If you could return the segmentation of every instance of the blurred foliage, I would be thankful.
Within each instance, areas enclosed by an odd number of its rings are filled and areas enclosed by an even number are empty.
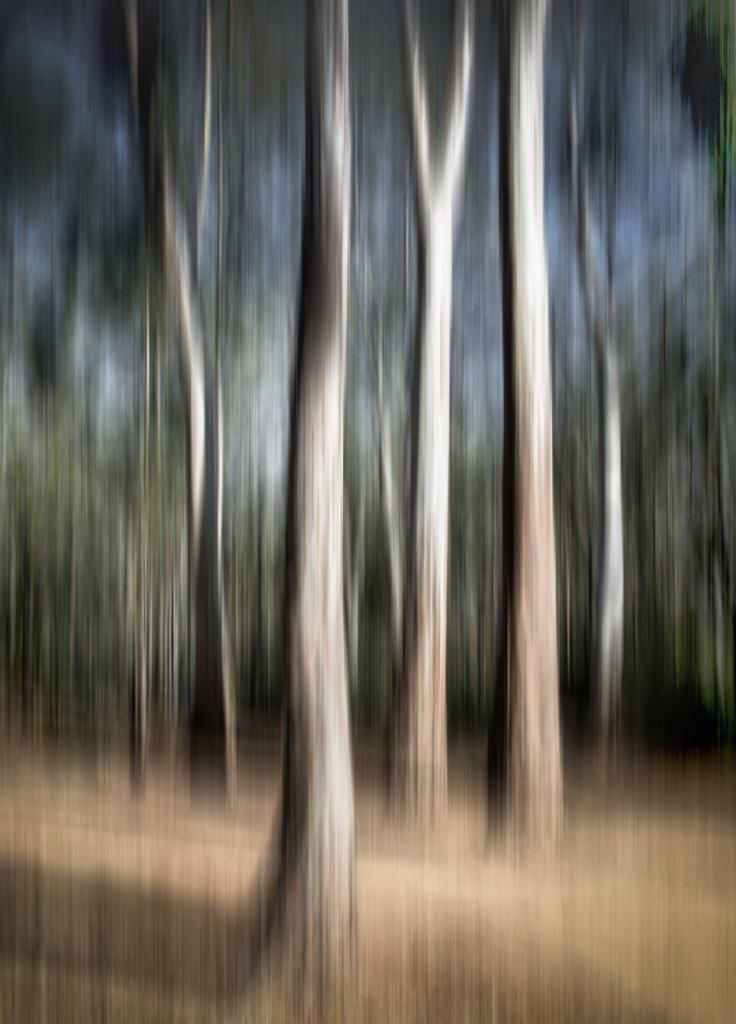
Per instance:
[[[186,721],[186,555],[184,457],[178,389],[169,386],[151,420],[149,441],[143,437],[143,401],[139,394],[138,428],[112,442],[99,438],[64,387],[52,392],[43,410],[30,417],[20,408],[4,410],[0,470],[0,681],[7,705],[56,728],[69,720],[126,727],[132,644],[128,587],[147,616],[149,674],[153,721]],[[725,563],[716,538],[718,505],[711,459],[714,424],[707,347],[687,347],[683,328],[670,313],[655,363],[642,373],[636,339],[621,322],[624,513],[626,604],[624,690],[628,727],[665,741],[706,742],[736,733],[733,624]],[[451,730],[483,729],[492,707],[500,612],[502,452],[500,435],[481,440],[470,437],[460,397],[456,395],[451,460],[451,521],[447,651],[448,719]],[[575,364],[558,349],[555,410],[555,514],[557,537],[559,654],[563,711],[572,729],[585,727],[588,700],[593,538],[597,519],[595,397],[588,358]],[[276,712],[279,705],[283,558],[282,503],[249,474],[244,495],[226,514],[224,541],[229,628],[239,713]],[[352,428],[346,435],[346,506],[365,501],[364,576],[360,594],[359,675],[350,695],[356,727],[387,733],[391,719],[392,691],[388,579],[372,442]],[[722,374],[724,458],[736,465],[736,392],[732,362],[725,362]],[[722,504],[729,510],[729,544],[735,544],[733,479]],[[347,399],[350,407],[361,379],[354,375]],[[143,393],[142,364],[136,385]]]
[[[736,165],[736,22],[731,4],[715,5],[699,5],[691,13],[688,19],[685,61],[683,72],[683,90],[692,108],[697,128],[705,133],[711,149],[714,172],[717,208],[720,221],[724,220],[727,193]]]
[[[60,124],[73,121],[74,90],[45,95],[13,50],[0,72],[0,113],[0,182],[55,210],[63,237],[60,269],[43,250],[25,265],[17,257],[5,208],[1,257],[9,298],[0,311],[0,683],[3,705],[30,724],[128,729],[133,647],[144,644],[153,721],[184,725],[188,709],[185,446],[177,348],[150,225],[145,222],[145,171],[132,159],[110,168],[96,135],[76,152],[74,200],[56,190],[62,155]],[[694,331],[684,310],[660,310],[657,274],[636,284],[617,317],[621,378],[625,564],[624,698],[627,729],[664,742],[707,742],[736,736],[736,583],[732,566],[736,544],[736,362],[725,344],[714,389],[713,337],[733,337],[733,302],[712,303],[714,270],[703,262],[690,279],[691,301],[703,313]],[[301,139],[302,29],[284,3],[237,4],[213,5],[214,97],[222,85],[226,137],[224,255],[225,512],[223,541],[228,626],[239,715],[276,713],[280,703],[284,557],[282,468],[276,464],[287,420],[290,362],[298,263]],[[416,270],[409,220],[386,225],[394,210],[390,194],[360,205],[372,190],[396,188],[404,200],[404,133],[400,37],[364,5],[355,5],[352,36],[369,38],[371,48],[355,47],[354,216],[345,425],[345,502],[353,540],[361,503],[365,509],[357,678],[351,679],[351,713],[355,727],[385,734],[390,730],[393,694],[389,585],[379,495],[371,353],[377,323],[385,330],[384,388],[391,415],[395,494],[401,519],[406,487],[406,363],[414,325]],[[466,356],[453,339],[447,678],[449,729],[485,731],[492,707],[499,638],[502,552],[502,436],[492,378],[473,381],[472,397],[459,386]],[[574,354],[562,327],[554,352],[554,446],[558,643],[563,714],[573,731],[588,723],[594,548],[598,518],[596,392],[589,346]],[[152,119],[170,126],[175,179],[191,217],[201,156],[201,10],[170,1],[150,30]],[[736,153],[733,9],[727,5],[696,10],[687,25],[693,63],[683,85],[712,151],[722,216]],[[211,359],[216,291],[214,249],[216,138],[213,131],[200,308]],[[611,111],[592,93],[591,105],[604,115],[591,134],[596,176],[613,156],[610,137],[626,139],[626,108]],[[471,236],[494,202],[484,155],[483,174],[467,190],[485,209],[469,206],[460,231]],[[431,38],[428,16],[421,30],[430,68],[446,60],[452,22]],[[142,307],[146,280],[153,312],[151,349],[145,354]],[[110,65],[124,75],[117,21],[110,29]],[[432,118],[444,117],[440,74],[430,82]],[[389,227],[407,248],[387,259]],[[95,413],[114,397],[124,411],[116,418]],[[357,124],[361,97],[377,123]],[[716,77],[698,78],[697,58],[706,58]],[[105,386],[105,358],[113,345],[117,362]],[[495,256],[483,255],[482,275],[496,274]],[[378,184],[379,150],[385,145],[387,170]],[[475,345],[491,363],[490,342],[482,336]],[[379,77],[385,72],[388,84],[379,110]],[[559,234],[560,262],[572,256]],[[29,263],[42,284],[28,285]],[[473,419],[470,398],[485,410]],[[478,332],[470,315],[463,333]]]

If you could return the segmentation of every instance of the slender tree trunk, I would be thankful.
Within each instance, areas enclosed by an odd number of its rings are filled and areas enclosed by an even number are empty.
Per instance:
[[[365,512],[365,504],[361,490],[358,496],[358,521],[354,536],[352,535],[350,521],[346,508],[344,514],[345,560],[344,596],[350,688],[353,693],[357,694],[358,686],[360,627],[360,595],[363,577]]]
[[[140,427],[139,442],[139,492],[137,556],[131,563],[135,601],[132,641],[134,647],[131,716],[130,770],[133,783],[138,786],[143,784],[146,772],[148,735],[148,700],[149,680],[148,637],[150,625],[147,610],[147,597],[149,584],[146,519],[149,497],[149,475],[148,452],[149,447],[150,365],[150,313],[148,272],[146,271],[143,308],[143,392],[142,396],[143,414]]]
[[[404,597],[401,682],[396,701],[393,762],[393,791],[396,804],[414,817],[427,818],[444,810],[447,797],[446,712],[446,653],[449,511],[450,381],[450,346],[452,283],[453,211],[458,190],[467,128],[471,51],[468,5],[464,2],[458,5],[455,64],[447,136],[438,166],[431,161],[425,87],[407,3],[405,15],[414,151],[414,172],[419,244],[418,320],[414,352],[411,417],[410,507],[406,581]]]
[[[308,0],[306,26],[306,157],[300,305],[291,415],[287,509],[285,605],[285,726],[277,907],[300,963],[323,980],[339,969],[351,950],[355,908],[353,792],[348,710],[342,563],[344,398],[350,210],[350,136],[348,82],[348,13],[346,0]]]
[[[596,348],[599,412],[599,516],[597,550],[598,565],[594,619],[593,656],[596,720],[600,736],[605,741],[615,738],[620,714],[623,653],[624,589],[623,510],[621,479],[621,434],[617,358],[609,336],[605,344]]]
[[[543,177],[543,67],[546,0],[506,0],[501,38],[500,144],[500,200],[504,358],[504,538],[503,558],[504,639],[491,740],[492,790],[500,780],[511,834],[521,843],[537,843],[556,839],[562,820],[562,782],[558,687],[555,546],[553,505],[551,389],[548,325],[548,294],[544,228]]]
[[[164,155],[163,187],[164,263],[168,286],[174,299],[178,320],[187,438],[188,540],[191,645],[193,649],[194,692],[190,723],[194,769],[209,761],[220,772],[231,790],[235,782],[235,727],[228,637],[226,627],[222,557],[222,509],[219,480],[222,451],[222,435],[218,425],[216,385],[206,368],[200,328],[193,299],[194,289],[189,263],[189,250],[183,216],[169,177],[167,159]]]
[[[190,559],[194,559],[194,694],[190,723],[193,759],[196,768],[200,755],[207,756],[209,746],[219,770],[223,770],[229,790],[235,786],[235,726],[229,644],[226,621],[222,553],[222,519],[216,489],[217,464],[221,442],[211,418],[208,424],[212,450],[206,457],[205,474],[205,493],[200,498],[199,512],[200,528],[190,547]]]
[[[264,671],[263,616],[264,586],[263,551],[264,507],[263,484],[259,483],[257,500],[256,545],[256,613],[255,636],[252,653],[251,700],[258,704],[264,689],[263,682]]]
[[[598,430],[599,442],[598,475],[599,512],[597,528],[595,589],[591,654],[591,675],[593,687],[595,723],[600,738],[606,743],[615,738],[620,714],[624,616],[624,561],[621,462],[621,430],[617,355],[612,334],[611,287],[609,279],[606,297],[601,281],[595,276],[591,216],[587,174],[579,149],[577,115],[577,75],[573,74],[570,92],[570,131],[572,202],[576,228],[578,260],[585,317],[594,350],[598,405]]]
[[[380,506],[385,549],[386,566],[389,582],[391,622],[391,659],[392,687],[396,686],[400,670],[402,634],[402,584],[399,522],[393,495],[394,474],[391,456],[391,430],[388,409],[384,402],[383,379],[383,331],[379,328],[376,337],[376,412],[377,420]]]
[[[211,108],[211,0],[205,0],[202,166],[199,177],[194,245],[191,241],[180,201],[171,178],[165,129],[156,148],[151,145],[153,131],[150,80],[144,76],[145,89],[141,93],[139,73],[140,30],[136,0],[123,0],[132,95],[144,157],[144,172],[149,212],[160,211],[162,257],[166,280],[177,315],[187,442],[189,642],[189,668],[193,673],[193,699],[190,724],[193,768],[209,762],[223,777],[231,793],[235,783],[235,725],[228,639],[226,625],[222,561],[222,432],[218,337],[214,373],[209,373],[197,308],[196,265],[193,271],[190,260],[200,261],[200,242],[208,169]],[[145,51],[155,50],[155,40],[144,38]],[[218,287],[220,243],[218,236]],[[218,297],[218,335],[220,314]]]
[[[195,768],[214,755],[213,765],[222,774],[231,793],[235,783],[235,722],[225,614],[222,562],[222,428],[220,410],[219,337],[215,374],[208,373],[196,300],[197,266],[192,271],[190,260],[200,261],[200,242],[208,170],[211,109],[211,0],[205,0],[202,160],[198,186],[194,245],[190,241],[181,203],[170,177],[167,137],[164,129],[158,148],[153,147],[151,75],[140,75],[141,38],[148,58],[156,48],[155,38],[142,37],[136,0],[123,0],[132,99],[144,158],[144,177],[147,193],[147,210],[160,212],[162,257],[167,284],[177,313],[187,442],[189,621],[189,666],[194,671],[194,695],[191,715],[192,763]]]
[[[715,266],[712,272],[715,318],[713,365],[714,447],[713,457],[716,494],[716,555],[713,584],[715,613],[714,618],[716,673],[716,681],[723,713],[726,707],[726,617],[730,610],[733,675],[732,688],[736,699],[736,569],[731,538],[733,533],[730,527],[729,509],[727,504],[728,484],[728,463],[722,417],[721,344],[723,325],[726,319],[724,310],[726,250],[724,213],[719,212],[714,233]]]
[[[128,641],[132,649],[131,668],[130,775],[132,784],[137,787],[143,784],[146,770],[148,724],[147,715],[148,693],[147,663],[145,655],[145,634],[144,577],[142,568],[143,554],[140,540],[134,553],[132,535],[128,541],[127,575],[128,579],[127,609],[128,627]]]

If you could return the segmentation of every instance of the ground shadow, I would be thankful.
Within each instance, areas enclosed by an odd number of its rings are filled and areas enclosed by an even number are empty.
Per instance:
[[[259,877],[247,899],[236,904],[174,891],[159,884],[144,885],[115,879],[102,873],[83,876],[72,871],[46,867],[27,859],[2,857],[0,863],[0,959],[71,970],[99,980],[108,978],[171,993],[177,991],[205,1001],[211,1006],[229,1004],[245,991],[257,968],[263,946],[266,882]]]

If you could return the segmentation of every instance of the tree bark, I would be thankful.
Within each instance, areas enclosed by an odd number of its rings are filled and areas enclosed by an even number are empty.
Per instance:
[[[611,329],[611,289],[609,280],[606,298],[599,276],[595,274],[590,203],[586,170],[580,153],[577,118],[577,82],[573,74],[570,101],[570,131],[572,202],[576,228],[578,260],[585,317],[594,350],[597,383],[599,448],[598,475],[599,511],[597,529],[595,590],[591,655],[591,675],[593,687],[595,725],[601,740],[606,744],[615,738],[620,716],[623,651],[624,609],[624,569],[623,514],[621,471],[621,430],[617,355]]]
[[[444,811],[447,797],[446,710],[446,648],[449,511],[450,376],[450,349],[452,282],[453,214],[461,173],[467,127],[471,53],[471,32],[467,2],[458,3],[455,62],[448,127],[439,165],[431,161],[425,85],[407,1],[405,7],[408,77],[412,103],[413,159],[419,246],[418,317],[414,353],[411,411],[410,507],[406,581],[404,597],[401,682],[396,701],[392,776],[394,801],[405,813],[427,819]]]
[[[167,156],[164,151],[163,186],[163,242],[166,279],[177,310],[187,437],[188,537],[191,642],[194,668],[194,693],[190,720],[192,765],[196,771],[203,766],[212,767],[220,774],[231,792],[235,782],[235,732],[229,648],[226,625],[222,560],[222,508],[219,479],[221,462],[222,436],[218,424],[216,387],[206,369],[199,322],[193,300],[194,286],[191,275],[184,217],[170,181]]]
[[[130,776],[132,785],[137,788],[145,782],[148,730],[148,682],[145,627],[146,623],[144,572],[142,564],[144,558],[142,544],[139,539],[138,550],[134,554],[134,542],[131,535],[128,539],[128,554],[126,570],[127,580],[127,639],[132,653],[131,662],[130,748]]]
[[[386,566],[389,580],[391,623],[391,658],[392,686],[398,679],[400,668],[402,633],[402,584],[399,522],[393,495],[394,472],[391,456],[391,430],[388,409],[384,402],[383,379],[383,333],[380,327],[376,334],[376,408],[378,443],[380,505],[385,547]]]
[[[165,277],[177,314],[187,441],[188,546],[190,665],[194,664],[193,697],[190,724],[192,767],[197,770],[204,765],[215,768],[232,794],[235,783],[235,720],[225,608],[222,562],[222,428],[220,412],[219,337],[214,379],[207,366],[197,306],[197,267],[192,271],[191,260],[199,261],[201,231],[208,173],[211,106],[211,21],[210,0],[205,0],[203,75],[203,130],[201,162],[198,184],[194,246],[190,242],[181,200],[171,179],[165,126],[156,148],[153,144],[151,71],[142,72],[141,54],[157,53],[156,39],[141,35],[136,0],[123,0],[132,99],[144,158],[148,213],[160,215],[160,240]]]
[[[596,721],[601,739],[605,742],[615,738],[620,717],[623,656],[624,588],[623,508],[621,478],[621,433],[617,358],[609,337],[596,351],[599,410],[599,488],[600,504],[597,548],[598,566],[594,625],[593,660],[596,700]]]
[[[500,211],[504,356],[504,453],[503,642],[490,751],[492,793],[499,783],[510,836],[522,844],[539,844],[556,839],[562,818],[562,782],[558,687],[555,543],[553,505],[553,466],[547,275],[544,230],[543,175],[543,67],[546,0],[506,0],[502,16],[500,118]]]
[[[361,487],[358,496],[358,521],[354,536],[351,532],[350,518],[346,506],[344,513],[345,558],[344,567],[344,598],[350,687],[354,695],[358,692],[360,625],[360,597],[363,580],[364,557],[365,505]]]
[[[149,660],[147,656],[149,623],[147,611],[147,600],[149,581],[146,524],[146,514],[149,498],[149,467],[148,462],[149,424],[149,396],[150,315],[148,267],[146,268],[144,290],[142,324],[143,344],[142,348],[143,364],[142,411],[139,436],[139,473],[137,547],[135,558],[129,558],[128,572],[132,586],[134,607],[128,611],[132,618],[132,627],[127,638],[133,649],[130,736],[130,771],[132,784],[138,788],[144,783],[147,763],[148,719]]]
[[[306,26],[306,152],[300,304],[290,429],[287,507],[284,636],[285,666],[285,711],[282,798],[278,845],[277,909],[300,964],[323,981],[339,973],[352,946],[355,906],[353,793],[348,710],[342,561],[344,408],[350,208],[350,135],[348,81],[348,0],[308,0]]]

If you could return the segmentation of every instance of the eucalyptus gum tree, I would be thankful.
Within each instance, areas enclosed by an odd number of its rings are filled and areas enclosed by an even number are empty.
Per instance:
[[[598,491],[600,505],[597,528],[595,595],[591,669],[594,697],[595,724],[602,742],[614,739],[620,713],[624,618],[624,561],[621,459],[621,423],[617,353],[612,330],[613,313],[611,304],[613,191],[609,184],[608,261],[607,287],[602,283],[595,260],[592,217],[587,171],[580,149],[578,134],[577,66],[579,55],[577,46],[573,55],[569,105],[571,189],[583,307],[595,359],[598,407],[599,454],[598,459]]]
[[[230,791],[235,783],[235,728],[229,649],[225,612],[222,558],[222,459],[223,449],[220,374],[208,364],[199,307],[197,266],[201,251],[199,240],[207,185],[211,111],[211,21],[210,0],[205,1],[201,164],[199,168],[194,245],[184,212],[184,205],[172,173],[167,125],[160,123],[160,111],[154,110],[154,83],[158,76],[155,31],[140,31],[136,0],[124,0],[131,81],[145,163],[148,208],[156,222],[166,285],[175,310],[186,426],[188,514],[188,548],[190,655],[193,666],[193,700],[190,723],[193,766],[213,756]]]
[[[348,712],[342,557],[344,412],[350,219],[351,157],[348,78],[348,0],[308,0],[306,16],[306,145],[301,277],[296,358],[292,396],[288,471],[284,637],[285,671],[285,729],[276,906],[283,927],[310,971],[331,976],[350,949],[355,908],[353,791]]]
[[[376,342],[376,409],[378,449],[379,488],[381,520],[384,537],[389,588],[391,624],[391,661],[392,683],[399,679],[402,636],[402,568],[399,523],[393,492],[394,474],[391,456],[391,428],[388,405],[384,400],[383,377],[383,333],[380,323],[375,334]]]
[[[471,31],[468,1],[460,0],[457,7],[454,65],[446,134],[437,160],[430,153],[429,124],[425,84],[409,2],[404,0],[404,21],[411,114],[414,184],[419,246],[418,312],[412,380],[410,495],[406,582],[403,601],[401,675],[397,700],[392,769],[394,800],[412,816],[426,817],[444,809],[447,795],[446,716],[446,645],[449,514],[450,368],[453,232],[454,211],[459,191],[467,130],[471,65]]]
[[[553,514],[552,420],[547,268],[544,236],[543,145],[544,102],[543,70],[546,0],[504,0],[501,21],[500,50],[499,197],[502,274],[504,377],[503,648],[496,691],[495,728],[491,736],[491,784],[501,783],[509,834],[522,844],[554,840],[560,829],[562,814],[562,784],[558,686],[555,542]]]

